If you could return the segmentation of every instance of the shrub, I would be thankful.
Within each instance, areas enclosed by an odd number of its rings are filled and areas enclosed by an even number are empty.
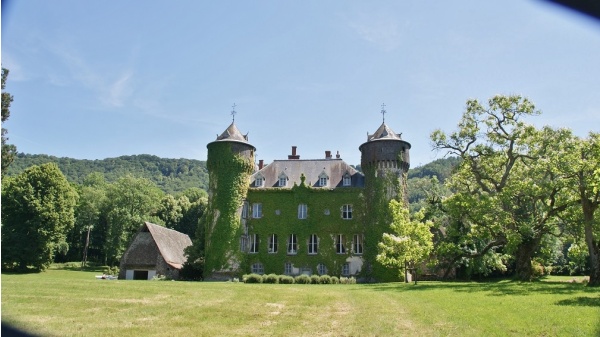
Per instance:
[[[279,278],[279,283],[284,284],[293,284],[294,282],[294,278],[292,276],[286,275],[280,275]]]
[[[339,278],[340,285],[341,284],[348,284],[348,279],[347,277],[343,277],[343,276]]]
[[[535,278],[539,278],[543,276],[544,276],[544,267],[537,261],[533,261],[531,262],[532,270],[532,276]]]
[[[356,279],[353,277],[349,277],[351,278],[348,278],[347,284],[356,284]]]
[[[311,276],[310,277],[310,283],[313,284],[319,284],[320,278],[318,275],[313,275]]]
[[[295,277],[295,283],[300,284],[309,284],[311,283],[311,279],[308,275],[302,274]]]
[[[339,278],[336,276],[332,276],[331,279],[331,284],[339,284],[340,282]]]
[[[118,276],[119,274],[119,267],[115,266],[113,267],[106,267],[103,271],[103,273],[107,275]]]
[[[278,284],[279,282],[279,277],[275,274],[269,274],[267,275],[263,275],[263,283]]]
[[[243,276],[243,279],[244,283],[263,283],[263,278],[262,276],[258,274],[252,273],[253,274],[248,274]]]
[[[319,283],[322,284],[330,284],[332,283],[331,278],[329,275],[321,275],[319,278]]]

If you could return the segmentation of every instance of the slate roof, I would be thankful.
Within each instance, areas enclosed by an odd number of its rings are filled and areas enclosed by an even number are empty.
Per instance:
[[[257,176],[262,176],[264,180],[264,187],[269,187],[292,188],[294,184],[301,185],[301,175],[304,174],[305,178],[305,185],[319,188],[319,178],[323,173],[329,178],[328,185],[322,188],[344,188],[343,183],[343,177],[346,173],[350,175],[351,179],[351,187],[364,187],[364,175],[340,159],[323,159],[305,160],[293,159],[291,160],[276,160],[253,174],[251,178],[251,188],[258,188],[255,183]],[[286,186],[279,186],[279,178],[283,173],[288,178]]]
[[[149,222],[145,222],[140,229],[140,232],[150,232],[162,256],[166,262],[174,268],[181,269],[186,260],[184,253],[184,249],[192,244],[192,242],[188,235],[180,232],[157,225]]]
[[[383,139],[392,139],[401,140],[401,134],[398,134],[394,132],[391,128],[384,123],[382,123],[380,127],[372,134],[371,135],[367,134],[368,137],[367,141],[371,141]]]

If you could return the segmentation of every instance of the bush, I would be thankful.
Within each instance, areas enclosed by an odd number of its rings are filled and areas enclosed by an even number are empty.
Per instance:
[[[332,276],[331,279],[331,284],[339,284],[340,282],[339,278],[336,276]]]
[[[119,267],[115,266],[113,267],[105,267],[103,271],[103,273],[107,275],[118,276],[119,274]]]
[[[340,284],[348,284],[348,278],[346,277],[340,277],[339,280]]]
[[[320,278],[318,275],[313,275],[311,276],[310,277],[310,283],[313,284],[319,284]]]
[[[300,284],[309,284],[311,283],[311,279],[308,275],[302,274],[295,277],[295,283]]]
[[[292,276],[286,275],[280,275],[279,278],[279,283],[282,284],[293,284],[294,282],[294,278]]]
[[[269,274],[267,275],[263,275],[263,283],[278,284],[279,282],[279,277],[275,274]]]
[[[248,274],[243,276],[243,279],[244,283],[263,283],[263,278],[262,276],[258,274],[252,273],[253,274]]]
[[[532,276],[535,278],[539,278],[543,276],[544,276],[544,269],[543,265],[536,261],[532,261],[531,263],[532,269]]]
[[[321,275],[319,278],[319,283],[322,284],[330,284],[332,283],[331,278],[329,275]]]

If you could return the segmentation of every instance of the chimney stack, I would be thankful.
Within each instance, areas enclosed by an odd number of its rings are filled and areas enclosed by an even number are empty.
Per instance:
[[[340,159],[340,155],[338,150],[337,152],[336,157],[338,159]]]
[[[325,151],[325,159],[332,159],[331,151]]]
[[[290,155],[288,155],[288,159],[293,160],[291,159],[296,160],[300,158],[300,156],[296,154],[296,152],[297,146],[292,146],[292,154]]]
[[[264,160],[262,159],[259,160],[259,164],[258,166],[260,171],[263,167],[264,165]]]

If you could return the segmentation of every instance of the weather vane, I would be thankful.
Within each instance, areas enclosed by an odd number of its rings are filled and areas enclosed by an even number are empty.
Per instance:
[[[231,116],[232,114],[232,121],[235,122],[235,116],[236,112],[235,110],[236,104],[234,103],[232,107]]]
[[[381,113],[383,117],[383,121],[385,124],[385,116],[386,112],[385,108],[385,104],[384,102],[381,106]]]

